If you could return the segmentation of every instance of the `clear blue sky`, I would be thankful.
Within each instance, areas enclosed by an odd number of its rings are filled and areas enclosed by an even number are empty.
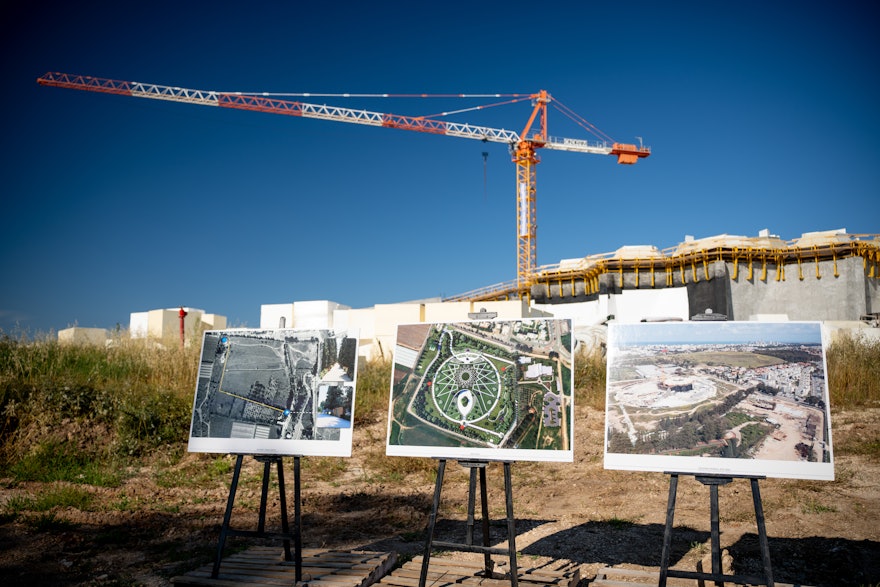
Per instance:
[[[876,14],[857,2],[574,2],[537,5],[533,2],[155,2],[4,2],[0,11],[3,70],[0,330],[38,333],[78,326],[127,327],[130,312],[185,305],[228,316],[231,326],[259,326],[260,304],[326,298],[354,307],[449,295],[516,278],[515,169],[504,145],[411,132],[43,87],[34,81],[47,70],[208,90],[333,93],[532,93],[543,89],[616,140],[631,143],[641,136],[654,154],[633,167],[617,165],[614,158],[544,150],[538,170],[538,264],[612,251],[624,245],[675,246],[688,234],[699,238],[723,234],[754,236],[764,227],[788,241],[810,231],[845,228],[852,233],[880,233],[880,90],[880,38]],[[311,99],[315,102],[417,116],[474,105],[458,101]],[[454,121],[522,130],[531,107],[522,104],[459,115]],[[556,137],[593,138],[551,109],[550,133]]]

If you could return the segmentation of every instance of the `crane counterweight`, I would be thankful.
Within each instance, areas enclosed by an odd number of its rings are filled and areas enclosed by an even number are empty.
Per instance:
[[[618,156],[618,164],[634,164],[640,159],[650,155],[650,149],[646,147],[637,147],[633,144],[628,144],[614,143],[611,150],[611,154]]]

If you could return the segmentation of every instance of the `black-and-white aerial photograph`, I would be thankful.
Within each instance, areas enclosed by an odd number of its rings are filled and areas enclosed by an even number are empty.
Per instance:
[[[357,337],[329,330],[255,329],[207,331],[204,335],[193,409],[189,451],[260,454],[350,456],[357,361]]]

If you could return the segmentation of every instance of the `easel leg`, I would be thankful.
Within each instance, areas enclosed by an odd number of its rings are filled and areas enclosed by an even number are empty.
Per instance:
[[[471,467],[469,471],[469,485],[467,511],[466,538],[466,543],[468,546],[473,545],[473,538],[475,523],[475,506],[476,484],[477,472],[475,467]]]
[[[237,457],[226,508],[220,534],[216,556],[212,571],[212,578],[216,579],[218,576],[223,551],[229,530],[232,512],[243,459],[243,455],[239,454]]]
[[[670,473],[670,489],[659,580],[658,587],[665,587],[669,576],[698,580],[701,586],[704,580],[713,580],[715,587],[723,587],[726,580],[761,584],[759,578],[736,575],[725,575],[723,571],[720,544],[718,487],[733,482],[734,476],[706,475],[696,475],[695,479],[710,489],[711,558],[711,573],[681,571],[669,569],[670,547],[678,479],[679,473]],[[760,494],[756,477],[750,477],[763,562],[765,586],[774,587],[770,558]]]
[[[426,547],[424,552],[419,581],[419,587],[425,587],[432,548],[435,526],[439,508],[440,498],[443,480],[446,464],[446,459],[440,459],[438,462],[438,469],[432,508],[427,529]]]
[[[751,486],[755,511],[759,542],[762,556],[765,580],[768,587],[774,587],[774,582],[770,557],[769,548],[765,525],[765,521],[760,493],[757,478],[751,478]]]
[[[302,581],[302,535],[301,488],[301,471],[300,466],[301,464],[299,456],[294,456],[294,501],[294,543],[295,549],[296,581]]]
[[[285,535],[289,535],[289,529],[287,513],[286,490],[281,456],[277,460],[277,471],[279,487],[279,502],[281,513],[281,517],[282,531]],[[290,549],[290,540],[286,538],[283,541],[285,561],[292,560]]]
[[[711,540],[711,557],[712,575],[718,575],[722,574],[720,545],[720,523],[718,493],[718,486],[713,483],[710,487],[710,518]],[[723,587],[723,582],[716,580],[715,583],[716,587]]]
[[[515,521],[513,511],[513,498],[511,478],[511,462],[504,462],[504,474],[508,536],[508,546],[506,551],[502,548],[491,548],[490,543],[490,529],[486,474],[487,463],[483,461],[461,461],[462,465],[470,469],[466,537],[466,543],[457,543],[441,541],[433,541],[446,463],[446,459],[440,459],[439,463],[432,509],[427,530],[427,537],[418,587],[425,587],[432,551],[435,544],[441,548],[448,548],[470,552],[478,552],[484,554],[484,569],[478,572],[476,576],[482,575],[486,578],[494,578],[494,563],[490,556],[507,554],[509,558],[511,587],[518,587],[518,575]],[[474,545],[476,487],[477,469],[479,469],[481,507],[482,511],[482,545]]]
[[[666,518],[666,524],[664,532],[658,587],[666,587],[668,573],[670,554],[671,541],[678,481],[678,474],[674,473],[670,475],[670,484]]]
[[[466,536],[466,545],[471,547],[474,543],[476,490],[477,471],[479,471],[481,506],[482,519],[481,523],[482,535],[482,546],[486,547],[490,546],[490,527],[486,480],[486,466],[471,466],[469,472],[468,512]],[[484,555],[484,572],[486,577],[491,577],[494,565],[490,555],[487,551]]]
[[[223,552],[227,538],[232,535],[266,537],[265,524],[270,474],[272,462],[276,462],[279,486],[279,501],[281,512],[282,534],[277,536],[283,538],[285,561],[293,560],[290,549],[291,535],[289,530],[286,495],[286,486],[283,471],[283,457],[274,457],[260,456],[256,457],[258,461],[264,463],[258,527],[255,532],[230,529],[230,523],[244,455],[237,455],[229,496],[220,535],[216,556],[211,575],[213,579],[218,578]],[[293,538],[295,545],[296,555],[295,560],[296,581],[301,581],[302,567],[300,492],[299,457],[295,457],[295,474],[296,526]]]
[[[269,482],[269,479],[271,471],[271,461],[267,459],[263,461],[263,473],[261,489],[261,494],[257,532],[265,532],[265,523],[267,503]]]
[[[486,467],[479,468],[480,482],[480,487],[482,514],[482,530],[483,540],[482,545],[487,548],[490,544],[490,527],[486,478]],[[487,551],[484,555],[484,565],[486,576],[491,578],[494,568],[494,564],[490,555]]]
[[[518,571],[515,538],[516,534],[513,507],[513,500],[510,462],[504,462],[504,475],[506,499],[506,508],[508,528],[508,544],[511,587],[517,587],[518,583]]]

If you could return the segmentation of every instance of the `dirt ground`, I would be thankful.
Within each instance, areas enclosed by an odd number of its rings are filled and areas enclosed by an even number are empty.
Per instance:
[[[98,506],[57,511],[47,527],[34,522],[34,514],[0,518],[0,579],[3,585],[141,585],[154,587],[171,585],[171,578],[213,561],[232,473],[192,487],[167,489],[157,484],[159,464],[142,468],[116,489],[93,488]],[[581,566],[581,587],[588,585],[601,567],[659,568],[670,480],[665,474],[603,470],[602,459],[603,413],[577,406],[574,463],[513,463],[511,467],[516,527],[516,547],[522,564],[536,565],[549,560],[565,560]],[[828,482],[767,479],[759,483],[776,582],[821,586],[880,586],[880,462],[841,450],[835,458],[836,481]],[[302,458],[303,544],[307,547],[397,552],[401,560],[423,553],[437,463],[426,460],[420,470],[400,479],[384,460],[384,421],[356,428],[351,459]],[[750,484],[743,478],[719,488],[720,538],[728,572],[759,575],[762,569]],[[710,548],[709,488],[684,475],[679,482],[671,556],[672,567],[691,570],[708,560]],[[447,466],[435,539],[463,543],[465,534],[468,470],[452,461]],[[247,456],[232,521],[234,529],[256,529],[262,464]],[[835,446],[850,446],[860,440],[877,440],[880,408],[834,414],[832,420]],[[494,463],[487,468],[492,544],[507,545],[502,465]],[[15,485],[0,479],[0,506],[17,495],[36,495],[44,489],[39,484]],[[174,467],[186,472],[211,464],[207,455],[187,455]],[[226,553],[276,541],[231,537]],[[278,491],[270,491],[267,525],[278,527]],[[284,459],[286,486],[292,521],[293,459]],[[432,556],[457,557],[462,553],[448,552]]]

